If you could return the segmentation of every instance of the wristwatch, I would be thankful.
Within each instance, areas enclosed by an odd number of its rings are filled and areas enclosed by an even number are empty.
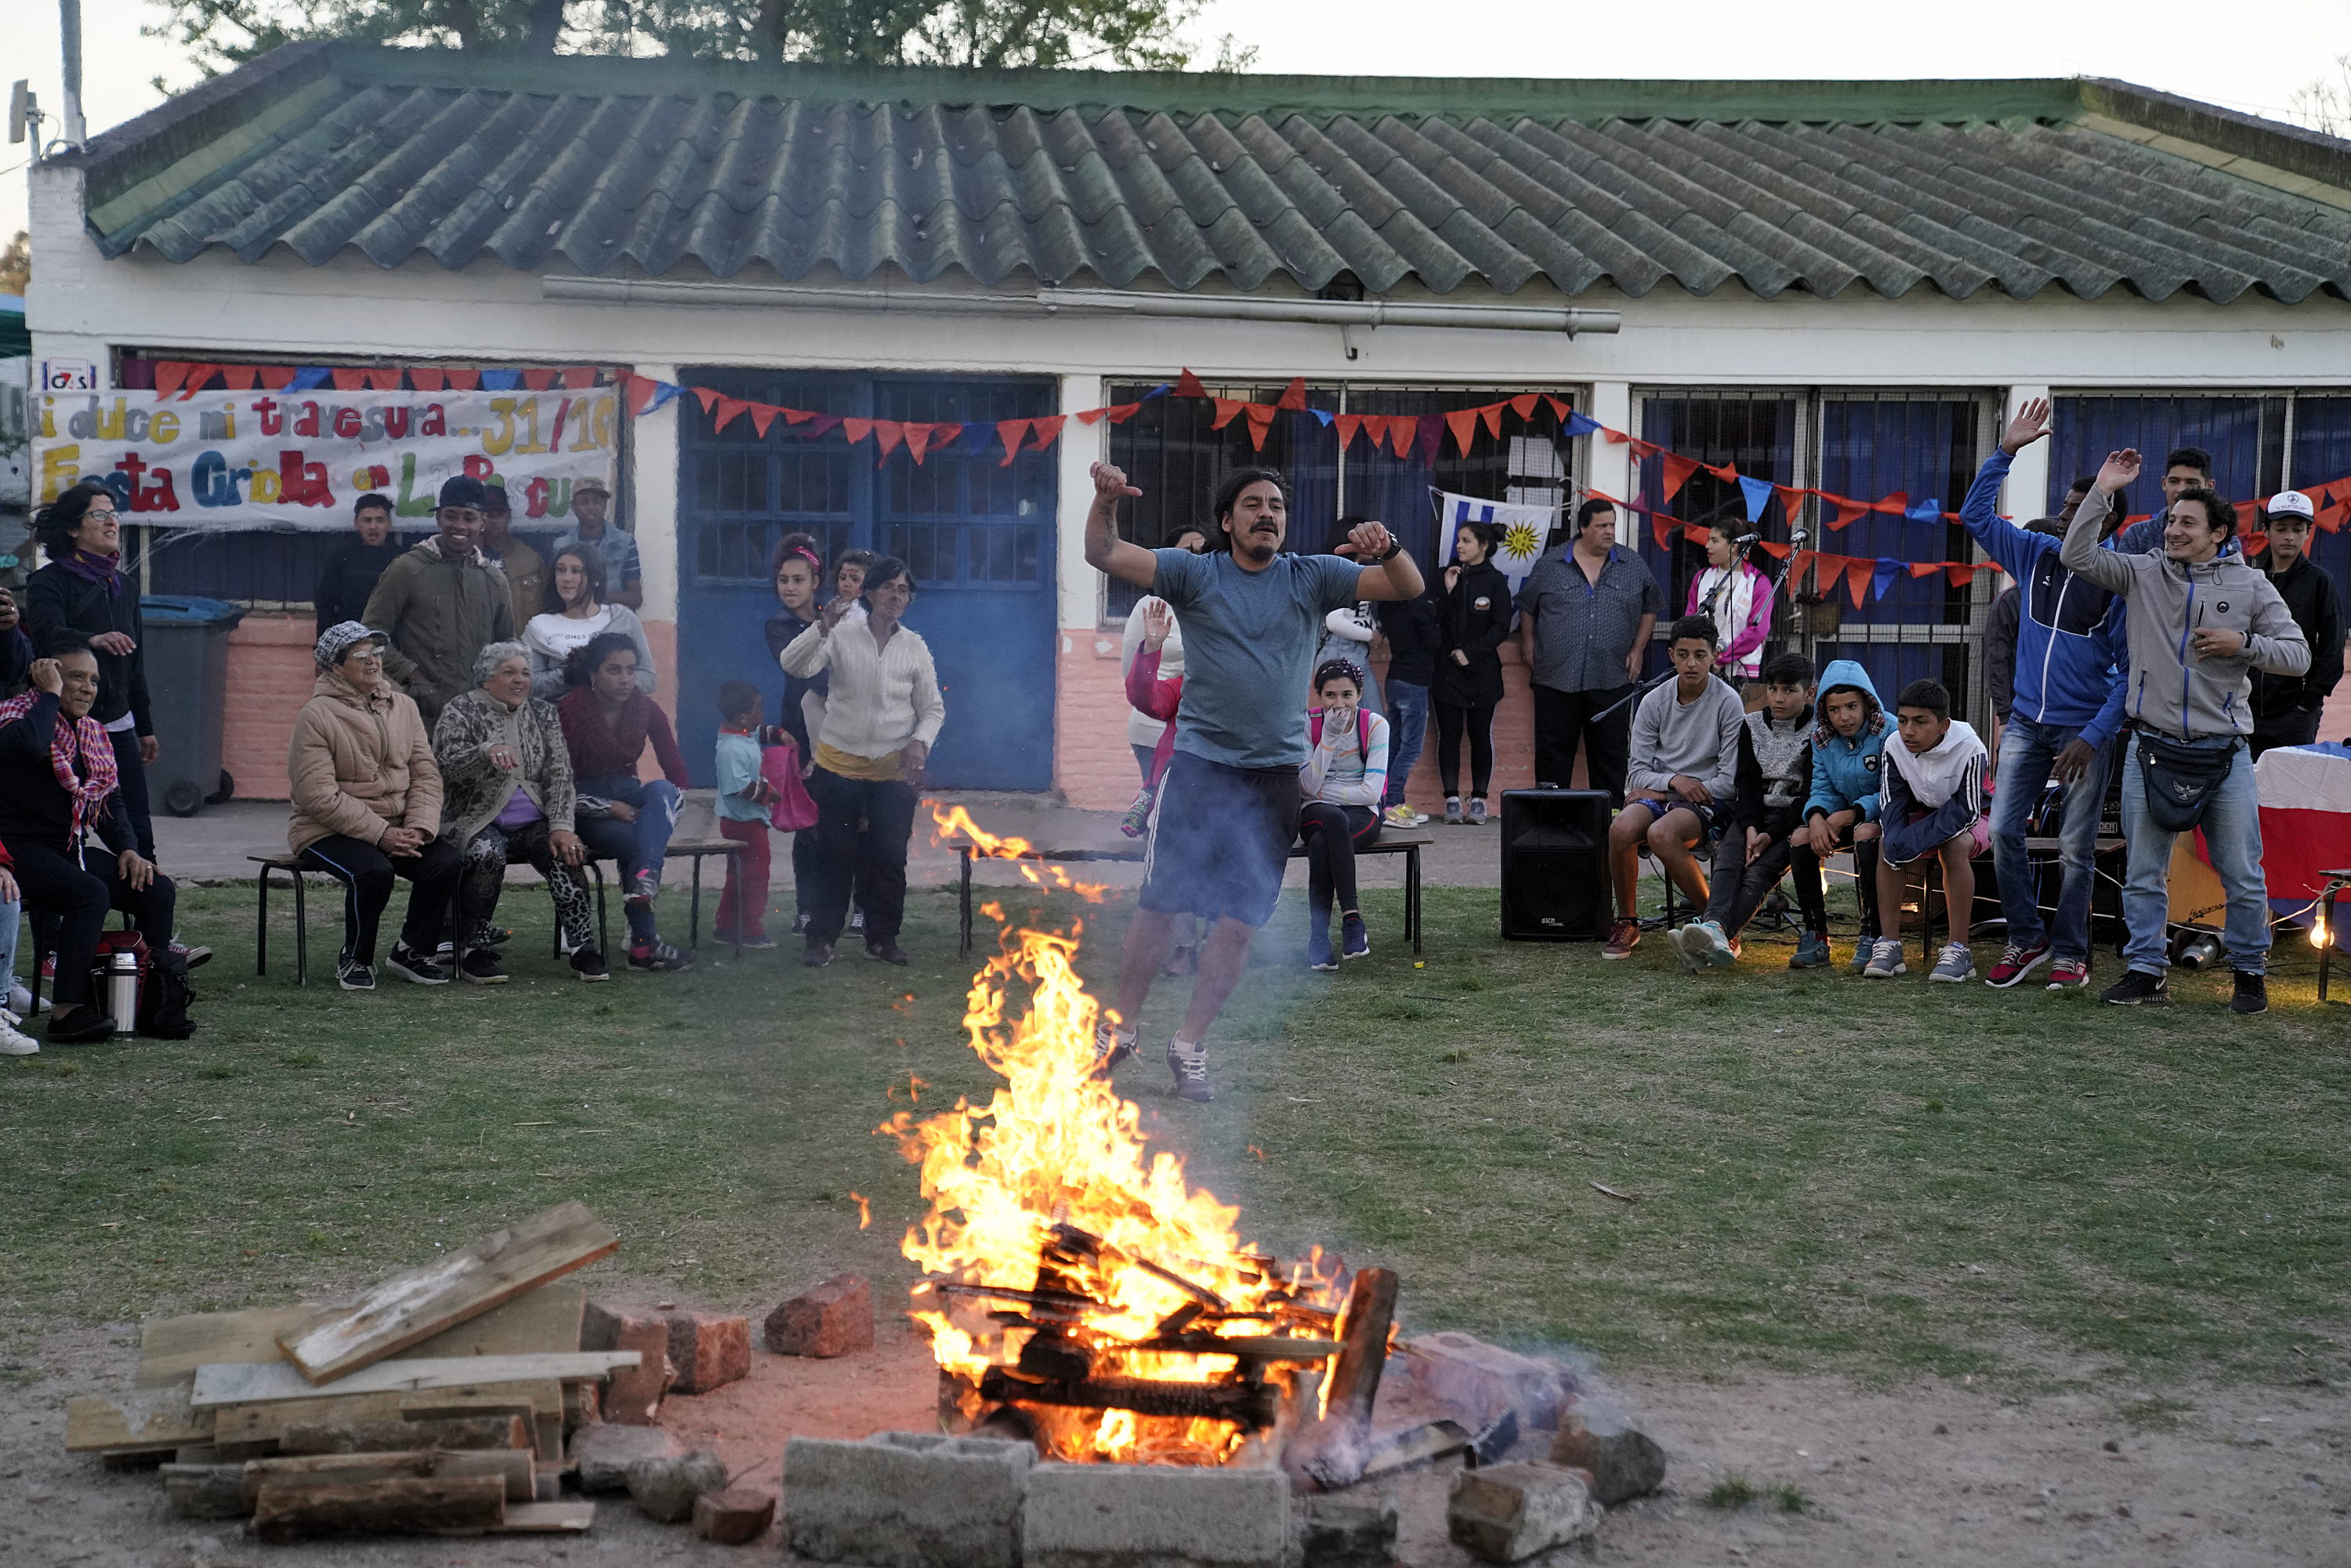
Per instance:
[[[1401,542],[1392,536],[1390,544],[1386,550],[1376,555],[1359,557],[1360,564],[1375,565],[1383,564],[1401,552]]]

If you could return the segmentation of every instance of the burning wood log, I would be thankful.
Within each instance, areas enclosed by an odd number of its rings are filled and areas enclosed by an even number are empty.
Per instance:
[[[1358,1271],[1339,1320],[1340,1347],[1329,1375],[1322,1418],[1301,1430],[1284,1450],[1283,1464],[1298,1491],[1338,1490],[1360,1479],[1369,1457],[1368,1435],[1371,1416],[1388,1350],[1398,1286],[1393,1270],[1373,1268]]]
[[[1000,1404],[1019,1402],[1089,1409],[1126,1410],[1141,1416],[1231,1421],[1250,1431],[1270,1426],[1276,1416],[1277,1391],[1257,1383],[1173,1383],[1119,1377],[1101,1377],[1067,1380],[1022,1376],[1001,1368],[990,1368],[980,1379],[979,1391],[984,1400]]]

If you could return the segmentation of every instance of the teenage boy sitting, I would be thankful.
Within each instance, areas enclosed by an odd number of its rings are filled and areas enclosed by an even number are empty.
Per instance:
[[[1882,757],[1892,726],[1884,714],[1869,674],[1856,661],[1834,659],[1822,672],[1817,706],[1820,719],[1812,735],[1813,787],[1799,837],[1818,863],[1848,847],[1853,852],[1860,927],[1850,972],[1864,974],[1881,927],[1877,899]]]
[[[1687,967],[1729,967],[1740,957],[1739,934],[1786,873],[1793,869],[1802,925],[1800,942],[1790,968],[1819,967],[1830,962],[1821,864],[1802,835],[1812,788],[1813,667],[1803,655],[1786,652],[1762,664],[1763,707],[1745,715],[1739,736],[1734,804],[1713,861],[1712,893],[1703,918],[1682,926],[1673,936]]]
[[[1729,814],[1745,709],[1736,690],[1712,676],[1719,632],[1706,616],[1686,616],[1675,623],[1668,646],[1677,678],[1643,697],[1633,720],[1626,806],[1611,822],[1608,850],[1618,913],[1602,956],[1608,960],[1628,957],[1640,940],[1637,898],[1639,849],[1646,842],[1667,875],[1697,906],[1706,904],[1708,885],[1691,849],[1712,836]]]
[[[1887,977],[1906,972],[1898,921],[1907,871],[1934,856],[1941,859],[1950,939],[1939,952],[1929,979],[1959,984],[1974,978],[1975,967],[1967,940],[1975,896],[1971,858],[1988,843],[1985,746],[1969,723],[1950,720],[1949,693],[1939,683],[1921,679],[1906,685],[1897,699],[1896,726],[1900,744],[1886,747],[1880,812],[1883,846],[1878,871],[1878,899],[1896,934],[1878,937],[1864,974],[1868,977]]]

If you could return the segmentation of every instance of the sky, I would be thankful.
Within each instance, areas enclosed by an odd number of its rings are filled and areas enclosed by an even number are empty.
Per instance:
[[[2114,78],[2261,114],[2283,117],[2293,91],[2351,50],[2351,0],[2147,0],[2121,8],[2105,0],[2064,0],[1967,10],[1865,0],[1815,0],[1802,8],[1756,5],[1752,0],[1681,0],[1668,9],[1562,5],[1559,0],[1479,0],[1475,5],[1430,5],[1426,0],[1209,0],[1197,31],[1203,38],[1227,33],[1261,50],[1255,68],[1280,73],[1734,78],[1961,78],[2089,75]],[[139,32],[166,16],[152,0],[84,0],[86,119],[93,134],[160,103],[152,78],[183,89],[200,78],[183,48]],[[0,59],[28,77],[46,110],[60,107],[56,0],[8,0],[0,6]],[[25,148],[0,145],[0,236],[25,226]],[[1452,31],[1431,30],[1431,16],[1464,18]]]

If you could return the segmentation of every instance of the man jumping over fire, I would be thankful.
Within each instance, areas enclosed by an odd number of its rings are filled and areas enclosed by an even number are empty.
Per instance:
[[[1169,951],[1176,915],[1191,912],[1206,925],[1186,1016],[1165,1053],[1177,1095],[1200,1103],[1211,1100],[1204,1038],[1243,973],[1251,939],[1274,911],[1301,809],[1299,770],[1309,756],[1305,698],[1313,654],[1328,612],[1361,601],[1409,601],[1422,591],[1421,570],[1381,523],[1360,523],[1348,535],[1355,558],[1285,554],[1286,497],[1280,475],[1266,467],[1239,468],[1217,488],[1209,551],[1148,550],[1117,537],[1118,498],[1143,495],[1118,467],[1097,462],[1084,549],[1088,564],[1164,599],[1176,612],[1186,646],[1186,674],[1172,757],[1152,812],[1139,907],[1127,930],[1116,1001],[1096,1035],[1096,1059],[1102,1072],[1134,1051],[1142,1007]]]

